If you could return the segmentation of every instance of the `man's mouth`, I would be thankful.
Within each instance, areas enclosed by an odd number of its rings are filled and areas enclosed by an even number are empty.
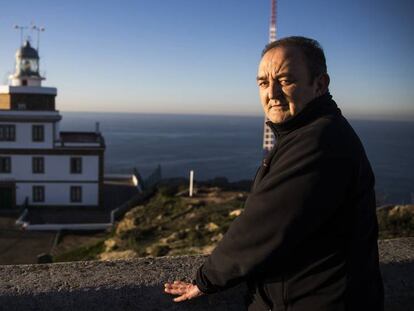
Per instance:
[[[276,108],[283,108],[288,106],[285,104],[271,104],[273,105],[269,105],[269,109]]]

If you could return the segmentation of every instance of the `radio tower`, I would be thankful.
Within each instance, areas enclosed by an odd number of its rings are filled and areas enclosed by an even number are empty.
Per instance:
[[[266,155],[273,147],[275,142],[275,138],[273,133],[270,128],[266,125],[266,121],[270,121],[269,120],[265,115],[264,125],[263,146],[264,155]],[[271,15],[269,29],[269,43],[276,41],[276,36],[277,32],[276,23],[277,3],[276,0],[270,0],[271,2]]]

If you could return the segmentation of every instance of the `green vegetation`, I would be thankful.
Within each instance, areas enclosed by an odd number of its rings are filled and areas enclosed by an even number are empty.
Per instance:
[[[242,208],[246,194],[233,192],[220,192],[219,198],[214,192],[217,188],[201,189],[195,198],[180,196],[175,195],[181,189],[175,189],[161,188],[151,200],[144,206],[136,207],[126,214],[123,220],[118,224],[114,238],[109,251],[123,251],[128,249],[132,250],[139,256],[160,256],[170,254],[180,254],[203,253],[203,247],[214,245],[219,241],[235,217],[230,215],[231,212]]]
[[[379,210],[377,213],[379,228],[379,239],[385,239],[401,237],[414,237],[414,205],[399,205]]]
[[[84,246],[74,249],[70,251],[53,257],[53,261],[56,262],[65,262],[74,261],[89,260],[93,260],[98,259],[98,255],[103,252],[105,248],[104,244],[104,240],[101,241],[89,246]]]
[[[53,261],[68,261],[102,259],[122,259],[139,257],[154,256],[194,254],[205,254],[211,252],[227,230],[234,219],[242,212],[248,192],[234,191],[225,191],[216,187],[200,187],[194,197],[189,198],[184,186],[161,186],[151,199],[146,204],[132,208],[108,235],[106,240],[102,240],[91,246],[78,248],[55,257]],[[392,238],[404,236],[414,236],[414,204],[404,206],[392,206],[378,211],[379,235],[381,239]]]

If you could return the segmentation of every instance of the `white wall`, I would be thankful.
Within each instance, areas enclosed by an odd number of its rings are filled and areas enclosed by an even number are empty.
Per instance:
[[[98,205],[98,184],[92,183],[85,184],[79,183],[16,183],[16,204],[19,205],[23,204],[27,196],[29,199],[29,204],[42,206],[53,205],[71,205],[75,206],[82,205]],[[45,202],[32,202],[32,186],[45,186]],[[70,201],[70,186],[82,186],[82,202],[72,203]]]
[[[53,139],[54,141],[53,132],[53,122],[34,123],[16,122],[0,122],[0,124],[15,124],[16,128],[16,132],[15,141],[0,141],[0,149],[3,148],[9,149],[12,148],[53,148]],[[32,125],[44,125],[44,142],[32,142]]]
[[[53,126],[54,126],[54,131],[55,135],[54,140],[59,140],[60,138],[60,122],[55,122]]]
[[[54,181],[98,181],[99,177],[99,156],[85,156],[77,155],[72,157],[82,157],[82,174],[70,174],[70,158],[73,156],[65,155],[3,155],[6,156],[11,156],[11,174],[0,173],[0,179],[5,178],[12,178],[18,181],[24,180],[27,181],[47,181],[45,180]],[[32,157],[40,157],[44,156],[44,174],[32,174]]]

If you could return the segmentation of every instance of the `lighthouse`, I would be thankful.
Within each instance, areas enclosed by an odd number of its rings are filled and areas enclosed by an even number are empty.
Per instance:
[[[57,89],[53,87],[46,87],[41,84],[46,79],[40,75],[39,52],[31,44],[27,39],[15,53],[15,72],[9,76],[9,84],[0,86],[0,210],[25,209],[29,211],[34,209],[38,210],[50,208],[68,209],[79,208],[99,208],[103,206],[103,178],[105,143],[99,129],[88,132],[71,131],[67,132],[61,131],[59,125],[62,117],[56,106]]]

